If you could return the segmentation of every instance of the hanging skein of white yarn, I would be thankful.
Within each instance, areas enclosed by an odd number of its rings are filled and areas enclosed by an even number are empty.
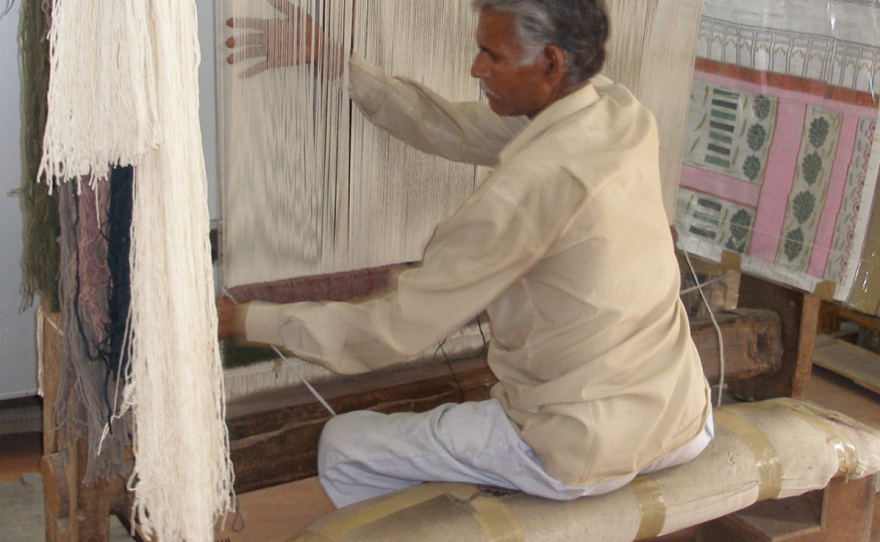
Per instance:
[[[199,124],[197,71],[200,59],[195,3],[170,0],[54,0],[50,38],[51,73],[48,115],[41,172],[51,182],[64,182],[89,173],[94,184],[114,163],[135,165],[131,249],[131,301],[128,343],[132,357],[122,404],[133,412],[135,468],[128,487],[134,492],[135,518],[145,536],[167,542],[213,542],[215,521],[233,508],[233,476],[226,425],[222,372],[217,337],[217,320],[210,253],[207,184]]]

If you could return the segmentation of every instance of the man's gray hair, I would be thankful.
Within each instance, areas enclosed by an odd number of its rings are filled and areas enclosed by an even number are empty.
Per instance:
[[[580,86],[601,71],[606,56],[605,43],[609,35],[610,25],[603,0],[473,0],[473,9],[480,10],[488,8],[512,14],[514,21],[515,36],[518,44],[525,52],[524,63],[532,63],[545,47],[552,44],[558,46],[565,54],[566,85]]]

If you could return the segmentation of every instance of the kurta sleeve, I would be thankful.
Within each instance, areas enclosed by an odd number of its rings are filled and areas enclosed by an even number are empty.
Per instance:
[[[493,112],[488,105],[480,102],[451,102],[421,84],[402,78],[391,77],[356,54],[352,54],[350,64],[350,95],[363,114],[373,123],[414,148],[458,162],[490,166],[496,165],[499,151],[528,123],[524,117],[500,117]]]
[[[421,266],[402,272],[397,289],[384,297],[359,304],[334,302],[279,305],[255,303],[248,310],[246,327],[248,340],[277,344],[285,347],[301,358],[321,364],[334,372],[358,374],[406,360],[438,344],[448,334],[474,318],[511,285],[522,278],[540,259],[586,199],[585,186],[563,170],[558,170],[549,178],[524,180],[532,171],[514,166],[498,169],[452,217],[439,225],[426,249]]]

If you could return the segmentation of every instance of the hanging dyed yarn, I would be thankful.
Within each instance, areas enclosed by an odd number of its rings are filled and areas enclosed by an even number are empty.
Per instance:
[[[210,256],[206,178],[198,119],[197,67],[200,59],[195,8],[193,2],[112,0],[54,0],[50,34],[50,84],[40,177],[51,183],[87,182],[94,191],[111,165],[134,165],[131,228],[129,325],[125,350],[130,358],[119,408],[133,413],[133,446],[136,462],[129,486],[134,492],[135,516],[144,534],[166,542],[213,540],[215,519],[231,510],[233,473],[229,453]],[[95,205],[113,195],[99,189]]]
[[[119,356],[112,360],[105,347],[113,334],[109,327],[111,320],[108,313],[109,285],[113,280],[107,261],[109,223],[107,219],[110,188],[105,180],[90,186],[86,178],[57,187],[60,206],[60,231],[59,240],[61,263],[59,281],[63,333],[62,356],[64,370],[60,372],[55,405],[56,423],[63,429],[56,439],[66,462],[76,460],[75,440],[67,437],[83,438],[88,443],[88,460],[81,481],[87,485],[98,479],[123,474],[123,448],[128,445],[129,417],[110,418],[115,413],[110,398],[118,383],[114,370]],[[107,438],[101,439],[105,426],[109,426]]]
[[[59,251],[56,237],[59,227],[57,198],[50,197],[48,187],[38,182],[37,175],[42,153],[42,138],[46,117],[46,102],[48,87],[48,43],[45,38],[48,31],[48,14],[43,13],[44,6],[42,0],[22,0],[19,32],[21,79],[22,121],[22,181],[19,193],[21,197],[24,229],[24,243],[22,259],[22,309],[30,308],[37,293],[42,297],[48,309],[54,312],[59,309],[58,291]]]

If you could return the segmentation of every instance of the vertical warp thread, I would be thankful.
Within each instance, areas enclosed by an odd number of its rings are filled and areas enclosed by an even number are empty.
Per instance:
[[[437,222],[448,216],[474,189],[474,167],[454,163],[413,150],[367,122],[348,100],[347,72],[337,55],[325,55],[322,65],[272,69],[249,78],[238,77],[246,67],[226,68],[221,75],[221,145],[223,151],[224,279],[227,287],[374,267],[418,260]],[[475,50],[473,33],[477,19],[468,2],[441,0],[425,4],[394,0],[348,1],[300,0],[293,3],[312,14],[332,44],[357,52],[389,72],[423,82],[455,100],[476,100],[480,96],[477,82],[469,77],[468,68]],[[235,0],[223,17],[282,17],[265,3]]]
[[[450,214],[472,192],[477,175],[474,168],[421,154],[376,128],[349,106],[346,79],[334,68],[335,54],[324,65],[271,69],[249,78],[237,77],[245,67],[226,68],[222,74],[220,121],[224,154],[222,190],[225,237],[224,281],[226,287],[358,269],[418,260],[435,224]],[[475,51],[473,36],[476,18],[468,2],[452,0],[418,3],[396,0],[359,0],[352,14],[351,1],[300,0],[293,3],[314,15],[331,43],[352,43],[352,49],[389,73],[421,82],[453,100],[479,99],[478,83],[470,78],[468,67]],[[665,206],[671,222],[675,203],[701,0],[608,0],[613,23],[606,74],[630,88],[656,115],[661,138],[661,174]],[[283,17],[265,3],[234,0],[224,17]]]
[[[673,222],[678,190],[685,131],[692,79],[702,0],[606,0],[612,25],[608,46],[608,61],[603,73],[613,80],[628,87],[639,100],[655,114],[660,138],[660,168],[664,206],[669,222]]]

